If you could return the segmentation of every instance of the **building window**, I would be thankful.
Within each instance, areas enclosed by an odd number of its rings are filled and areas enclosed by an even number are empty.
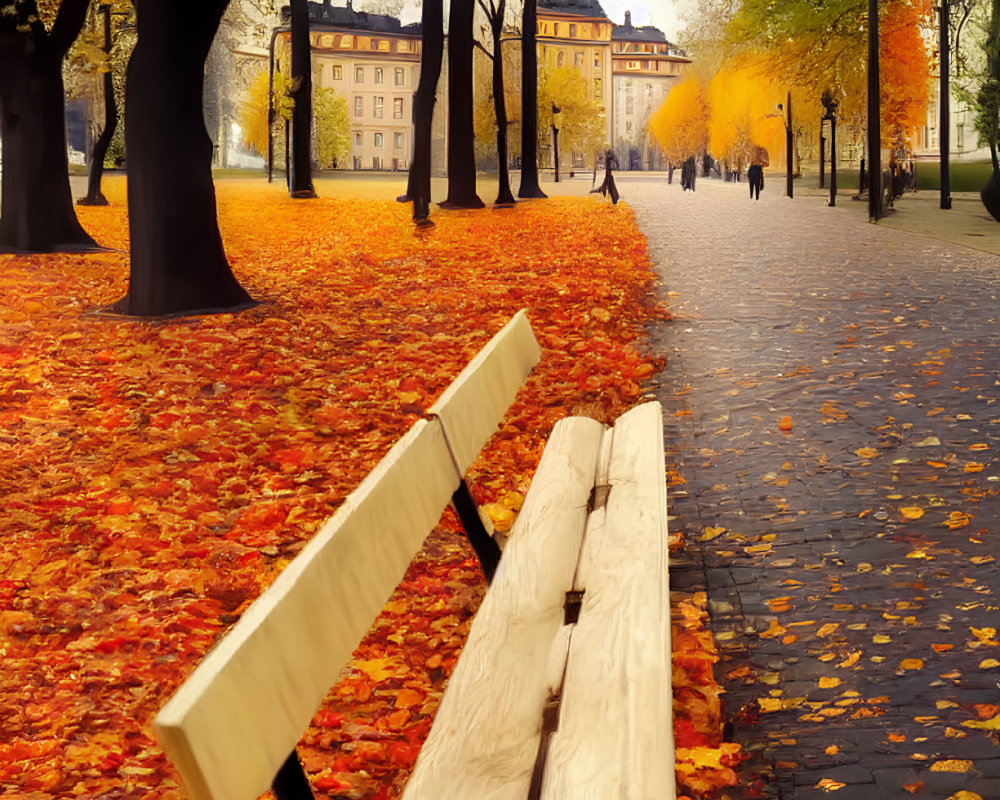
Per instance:
[[[374,132],[374,146],[380,148],[384,146],[384,136],[382,132]]]
[[[378,40],[378,50],[381,52],[388,52],[390,49],[390,44],[388,40]]]
[[[380,119],[383,117],[384,97],[375,97],[373,103],[373,115],[375,119]]]
[[[355,83],[364,83],[364,68],[359,66],[355,68]]]
[[[342,35],[340,38],[339,47],[345,49],[350,49],[353,45],[353,35]]]
[[[393,119],[402,119],[404,112],[404,102],[403,98],[394,98],[393,103]]]
[[[382,170],[382,158],[379,156],[373,156],[373,160],[372,167],[375,170]]]
[[[569,38],[577,38],[577,25],[570,22],[569,27]]]
[[[411,43],[408,41],[397,41],[397,52],[411,52]]]
[[[596,50],[594,52],[594,68],[600,68],[601,64],[600,51]]]
[[[600,78],[594,78],[594,98],[600,100],[602,97],[602,83]]]
[[[564,66],[564,52],[560,50],[557,54],[556,63],[557,67],[560,68]]]
[[[958,150],[964,149],[964,124],[960,124],[956,126],[956,146]]]
[[[373,38],[370,42],[369,46],[371,50],[378,50],[379,48],[379,40]]]
[[[558,38],[559,34],[559,23],[553,23],[553,36]]]
[[[360,96],[356,96],[354,102],[354,115],[357,117],[363,117],[363,98]]]
[[[353,156],[353,170],[361,170],[361,156]]]
[[[394,85],[399,86],[403,86],[405,82],[405,70],[402,68],[395,68],[394,79]]]
[[[582,68],[584,61],[584,51],[576,51],[574,54],[574,67],[578,69]]]
[[[333,65],[331,69],[331,76],[332,80],[342,80],[342,65]]]
[[[639,70],[641,65],[639,61],[635,60],[630,60],[626,62],[626,70]]]
[[[375,84],[383,84],[384,74],[383,69],[380,67],[375,67]]]
[[[400,150],[404,149],[404,134],[400,132],[396,132],[394,135],[394,147],[396,150]]]
[[[360,148],[363,143],[363,133],[359,131],[354,133],[354,142],[356,146]]]

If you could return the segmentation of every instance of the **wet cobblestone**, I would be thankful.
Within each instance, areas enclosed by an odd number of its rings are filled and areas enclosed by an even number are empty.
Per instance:
[[[669,361],[657,391],[664,405],[668,464],[685,482],[671,490],[672,525],[687,541],[670,570],[673,588],[707,590],[712,625],[722,657],[716,669],[731,735],[750,755],[743,767],[747,788],[755,775],[765,778],[764,795],[785,798],[948,798],[961,790],[1000,799],[1000,641],[1000,577],[994,555],[1000,533],[1000,257],[869,223],[850,209],[827,208],[821,198],[784,199],[774,184],[754,204],[743,187],[702,181],[693,195],[665,182],[623,182],[622,192],[646,234],[674,320],[650,332],[655,346]],[[761,796],[755,789],[736,789],[731,798]]]

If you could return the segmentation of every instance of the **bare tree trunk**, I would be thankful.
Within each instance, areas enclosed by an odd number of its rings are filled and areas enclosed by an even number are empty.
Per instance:
[[[539,184],[537,160],[537,79],[537,48],[536,44],[537,24],[537,15],[536,0],[525,0],[523,13],[522,34],[522,158],[521,181],[517,195],[522,198],[546,198]]]
[[[448,53],[449,60],[448,177],[448,195],[443,207],[464,208],[482,208],[484,204],[476,192],[476,170],[474,148],[473,102],[473,26],[474,0],[451,0],[449,18]]]
[[[65,123],[65,104],[62,71],[63,58],[82,28],[89,0],[64,0],[51,33],[46,34],[40,23],[35,23],[32,34],[7,28],[0,30],[0,124],[3,157],[2,196],[0,203],[0,247],[28,251],[55,251],[97,247],[95,241],[84,231],[75,214],[69,181]]]
[[[105,117],[103,130],[94,145],[88,171],[88,188],[86,196],[78,200],[79,205],[109,205],[101,190],[101,183],[105,157],[117,126],[117,106],[115,98],[112,72],[108,69],[103,76],[103,86]],[[105,53],[109,55],[111,50],[111,33],[110,6],[106,4],[101,6],[104,20]]]
[[[308,0],[291,0],[291,14],[292,80],[291,93],[294,103],[291,131],[291,158],[289,178],[290,196],[297,198],[316,198],[311,176],[312,83],[311,76],[311,44],[309,34]]]
[[[228,0],[136,0],[138,38],[127,72],[125,127],[129,177],[128,190],[131,265],[128,293],[112,307],[119,313],[144,317],[229,311],[254,306],[254,302],[235,279],[226,258],[218,225],[214,186],[211,173],[212,143],[205,127],[202,105],[205,60]]]
[[[510,185],[508,157],[508,122],[505,99],[501,42],[505,2],[501,0],[494,18],[491,22],[493,39],[492,85],[497,126],[497,147],[499,186],[496,204],[513,204],[515,200]]]
[[[423,0],[421,20],[422,26],[422,50],[420,75],[413,106],[414,134],[414,148],[408,178],[407,193],[398,199],[402,202],[413,201],[413,219],[419,223],[428,221],[431,192],[431,155],[432,121],[437,85],[440,76],[444,46],[442,0]]]

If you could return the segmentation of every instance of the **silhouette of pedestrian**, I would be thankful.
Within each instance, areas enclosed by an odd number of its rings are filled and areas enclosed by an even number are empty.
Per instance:
[[[694,157],[689,157],[684,163],[682,170],[682,187],[685,191],[689,189],[693,192],[695,189],[695,175],[696,169]]]
[[[762,189],[764,184],[763,175],[763,170],[760,164],[755,163],[748,168],[747,173],[747,178],[749,183],[751,199],[759,199],[760,190]]]
[[[613,204],[617,204],[620,196],[616,187],[612,172],[613,168],[618,168],[618,163],[616,157],[609,146],[605,153],[605,175],[602,184],[598,187],[590,191],[590,193],[599,193],[603,196],[610,195]]]

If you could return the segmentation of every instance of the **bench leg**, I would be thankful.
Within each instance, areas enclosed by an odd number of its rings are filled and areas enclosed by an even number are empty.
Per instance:
[[[452,495],[452,501],[468,538],[476,553],[488,583],[491,582],[501,557],[501,551],[495,540],[488,533],[483,525],[474,501],[469,492],[467,485],[463,479],[458,488]]]
[[[272,783],[272,790],[278,800],[315,800],[301,764],[298,759],[297,752],[293,750],[276,775]]]

